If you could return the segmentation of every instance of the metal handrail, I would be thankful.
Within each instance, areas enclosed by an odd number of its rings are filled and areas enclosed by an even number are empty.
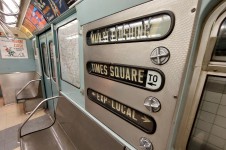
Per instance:
[[[12,40],[10,39],[15,39],[15,36],[6,24],[0,20],[0,26],[5,35],[7,39]]]
[[[3,17],[0,17],[0,21],[7,25],[10,25],[18,23],[16,22],[18,21],[10,22],[6,22],[1,18]]]
[[[6,13],[0,9],[0,13],[7,16],[17,16],[18,15],[20,10],[19,5],[15,2],[17,1],[13,0],[12,1],[17,8],[18,8],[17,12],[14,13],[10,7],[3,1],[5,0],[0,0],[7,8],[11,13]]]
[[[37,79],[35,80],[30,80],[21,90],[17,92],[16,97],[17,100],[17,97],[29,84],[33,82],[40,81],[41,81],[41,79]]]
[[[33,115],[44,102],[54,99],[62,97],[63,96],[55,96],[53,97],[52,97],[42,100],[31,113],[28,117],[19,128],[18,131],[18,142],[20,142],[20,138],[22,137],[21,134],[22,129],[24,126]],[[55,108],[54,109],[55,111]]]

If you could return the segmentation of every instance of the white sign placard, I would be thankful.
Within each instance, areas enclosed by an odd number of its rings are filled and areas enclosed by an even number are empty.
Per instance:
[[[0,44],[1,58],[6,59],[21,59],[28,58],[27,48],[26,45],[26,41],[24,40],[18,39],[10,40],[6,38],[2,37],[0,37]]]
[[[156,90],[160,88],[162,84],[162,77],[159,72],[150,70],[149,69],[147,75],[146,88],[148,88],[152,90]]]

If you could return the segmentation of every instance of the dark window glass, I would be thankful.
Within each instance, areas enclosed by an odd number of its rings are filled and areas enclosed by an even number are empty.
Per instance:
[[[226,61],[226,20],[224,20],[221,25],[219,31],[215,47],[214,48],[212,59],[214,61]]]
[[[41,43],[42,55],[43,53],[44,60],[43,58],[44,64],[44,71],[47,76],[49,76],[49,69],[48,56],[47,48],[45,43]]]
[[[52,76],[54,81],[56,81],[55,67],[54,56],[54,54],[53,49],[54,51],[53,46],[53,41],[49,41],[49,45],[50,53],[51,62]]]
[[[36,44],[36,40],[34,38],[32,41],[32,46],[34,53],[35,58],[37,55]]]

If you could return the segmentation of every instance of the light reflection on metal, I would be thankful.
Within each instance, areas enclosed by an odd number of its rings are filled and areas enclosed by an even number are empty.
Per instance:
[[[145,107],[150,111],[155,113],[156,112],[160,111],[161,107],[161,103],[160,102],[157,98],[150,96],[149,97],[145,99],[144,104]]]
[[[153,63],[157,65],[162,65],[166,63],[170,58],[170,51],[166,48],[162,46],[155,48],[151,53],[150,58]]]
[[[172,32],[174,25],[174,16],[172,12],[164,12],[154,15],[147,16],[139,18],[136,18],[126,21],[103,27],[91,30],[87,32],[87,44],[90,45],[104,44],[132,42],[139,42],[143,41],[160,40],[165,38]]]

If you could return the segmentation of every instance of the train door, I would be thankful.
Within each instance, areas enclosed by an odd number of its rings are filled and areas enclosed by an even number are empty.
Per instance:
[[[48,55],[49,57],[48,58],[50,66],[49,69],[50,67],[50,74],[51,72],[50,78],[52,94],[52,96],[57,96],[58,94],[57,76],[56,63],[55,47],[53,39],[53,35],[52,32],[48,31],[46,35],[47,35],[46,39],[48,50],[49,55]]]
[[[195,69],[193,75],[190,89],[187,102],[185,106],[185,109],[179,134],[177,139],[176,146],[178,149],[197,150],[226,150],[226,62],[226,18],[226,14],[225,10],[226,4],[224,0],[218,7],[217,6],[214,10],[207,18],[203,31],[199,46],[197,59],[195,65]]]
[[[52,97],[57,95],[58,91],[56,81],[57,80],[55,60],[55,51],[53,41],[53,36],[51,31],[49,31],[45,33],[41,35],[40,34],[39,40],[40,42],[41,56],[43,64],[42,66],[44,82],[44,86],[46,95],[46,98]],[[50,108],[51,106],[52,108],[52,104],[48,103]]]

